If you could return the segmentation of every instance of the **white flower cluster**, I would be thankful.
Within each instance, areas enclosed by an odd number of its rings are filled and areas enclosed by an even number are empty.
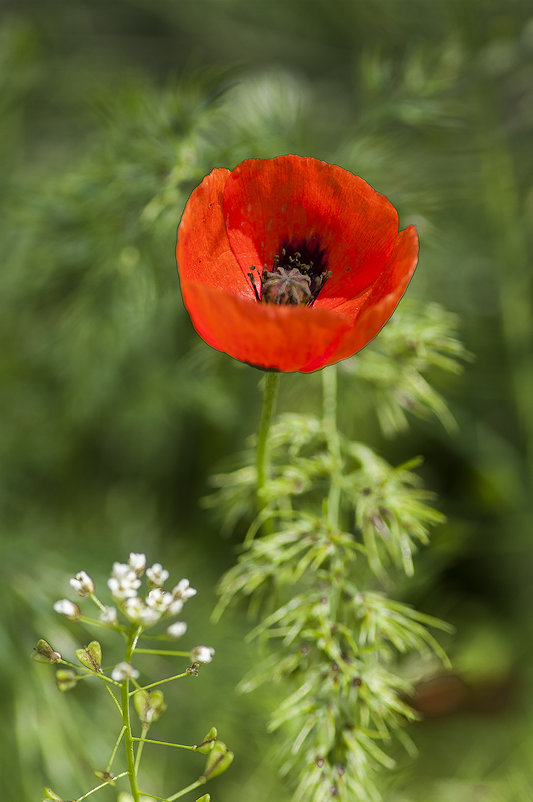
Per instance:
[[[119,607],[129,620],[144,627],[152,626],[161,619],[176,616],[182,611],[184,603],[197,593],[187,579],[181,579],[169,592],[162,587],[169,577],[169,572],[158,562],[147,568],[145,554],[131,553],[127,563],[114,562],[111,576],[108,581],[108,586]],[[186,630],[186,623],[176,622],[168,628],[167,633],[172,638],[180,637]],[[139,593],[143,573],[150,589],[144,599]],[[112,608],[106,608],[105,614],[102,610],[101,620],[107,620]]]
[[[163,618],[169,618],[179,615],[186,601],[197,593],[186,578],[182,579],[169,591],[162,589],[169,576],[169,572],[158,562],[146,568],[146,556],[141,553],[130,553],[127,563],[114,562],[107,584],[118,607],[130,621],[144,627],[152,626]],[[95,588],[94,581],[83,569],[70,579],[70,585],[80,597],[93,596]],[[54,605],[55,611],[73,620],[79,619],[81,611],[78,605],[67,599],[60,599]],[[100,608],[100,622],[112,626],[118,622],[118,612],[117,607],[103,605],[94,597]],[[176,621],[167,628],[167,636],[176,639],[185,634],[187,626],[184,622]],[[139,593],[144,573],[149,589],[144,599]]]
[[[169,577],[169,572],[158,562],[146,568],[146,556],[141,553],[130,553],[127,563],[114,562],[107,584],[117,606],[107,606],[101,603],[95,594],[95,585],[91,577],[84,571],[80,571],[70,579],[71,588],[81,597],[90,596],[95,604],[99,606],[101,623],[111,627],[119,625],[118,614],[120,611],[131,622],[143,628],[149,627],[164,619],[171,618],[180,614],[186,602],[197,593],[186,578],[182,578],[171,590],[165,590],[163,586]],[[67,599],[61,599],[54,603],[54,611],[72,620],[79,620],[82,614],[79,605]],[[214,655],[214,648],[200,645],[193,648],[190,653],[193,664],[210,663]],[[113,669],[112,678],[116,681],[135,679],[139,673],[127,663],[120,663]],[[184,635],[187,629],[187,623],[176,620],[167,627],[166,633],[169,638],[177,639]],[[147,591],[144,597],[140,592],[143,574],[146,578]]]

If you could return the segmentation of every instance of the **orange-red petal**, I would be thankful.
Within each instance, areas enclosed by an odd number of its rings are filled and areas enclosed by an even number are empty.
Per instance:
[[[242,162],[228,176],[224,189],[224,215],[229,242],[245,276],[253,265],[260,268],[265,264],[270,268],[283,243],[317,242],[327,256],[327,268],[333,272],[320,293],[320,307],[332,309],[344,300],[356,297],[373,283],[389,261],[398,229],[398,215],[392,204],[360,178],[339,167],[311,158],[288,155],[268,160],[252,159]]]
[[[230,246],[226,231],[223,214],[223,194],[225,183],[231,171],[224,169],[214,169],[191,194],[184,211],[178,231],[177,250],[177,262],[181,280],[193,280],[250,298],[254,297],[249,279],[245,277],[236,261]]]
[[[181,286],[184,299],[196,330],[207,343],[237,359],[264,368],[288,372],[304,370],[319,355],[326,361],[350,326],[349,320],[343,316],[327,311],[301,306],[283,306],[259,303],[202,283],[182,279]]]
[[[415,227],[412,225],[398,233],[393,253],[387,266],[367,295],[364,303],[357,313],[348,332],[342,338],[327,364],[349,357],[367,345],[378,333],[390,317],[404,293],[417,265],[418,253],[418,238]],[[344,311],[347,315],[349,304],[346,304],[344,309],[340,306],[336,311]],[[324,365],[317,365],[313,370]]]

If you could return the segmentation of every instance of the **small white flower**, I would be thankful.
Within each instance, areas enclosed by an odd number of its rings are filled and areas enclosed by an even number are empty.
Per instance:
[[[116,599],[121,600],[135,597],[141,582],[134,570],[128,564],[115,562],[112,569],[112,574],[107,584],[112,594]]]
[[[162,586],[169,576],[169,572],[165,569],[164,569],[160,563],[156,563],[146,570],[146,575],[150,584],[154,586]]]
[[[167,611],[170,616],[178,615],[182,611],[183,607],[183,602],[179,599],[175,599],[170,604]]]
[[[138,594],[136,589],[140,583],[117,579],[116,577],[109,577],[107,584],[114,598],[121,600],[135,597]]]
[[[159,612],[146,606],[143,601],[138,597],[126,599],[123,605],[123,610],[125,614],[132,622],[146,626],[154,625],[159,620],[160,616]]]
[[[166,612],[173,600],[172,594],[169,593],[158,587],[151,590],[146,599],[146,604],[151,608],[160,612]]]
[[[178,621],[170,625],[166,630],[167,634],[170,638],[177,639],[184,635],[187,629],[187,623]]]
[[[75,603],[67,599],[62,599],[55,602],[52,608],[58,613],[65,616],[71,620],[78,620],[81,615],[81,611],[79,606]]]
[[[111,675],[112,679],[118,682],[121,682],[127,679],[136,679],[139,675],[139,671],[133,667],[130,663],[124,662],[119,662],[113,669]]]
[[[139,576],[144,572],[146,565],[146,558],[145,554],[141,553],[135,553],[131,552],[129,556],[128,564],[131,569]]]
[[[190,653],[191,660],[194,662],[203,663],[207,663],[211,662],[214,655],[215,651],[212,647],[208,647],[203,645],[198,645],[193,648]]]
[[[71,586],[80,597],[84,597],[94,592],[95,587],[94,582],[90,576],[86,572],[82,570],[69,580]]]
[[[117,621],[117,611],[115,607],[106,606],[101,610],[99,618],[102,623],[107,624],[115,624]]]
[[[172,592],[174,598],[180,599],[185,602],[185,601],[197,594],[197,590],[190,586],[189,580],[183,577],[173,589]]]
[[[126,578],[132,571],[132,568],[128,564],[124,563],[114,562],[112,568],[112,576],[118,579]]]

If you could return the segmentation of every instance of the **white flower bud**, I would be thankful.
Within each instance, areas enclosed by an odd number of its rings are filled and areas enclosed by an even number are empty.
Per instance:
[[[90,576],[86,572],[82,570],[69,580],[71,586],[80,597],[84,597],[89,595],[94,592],[95,587],[94,582]]]
[[[164,569],[160,563],[156,563],[146,570],[146,575],[150,584],[154,586],[162,586],[169,576],[169,572],[165,569]]]
[[[184,635],[187,629],[187,625],[185,622],[177,621],[172,624],[167,628],[166,632],[169,637],[173,639],[177,639]]]
[[[118,682],[121,682],[127,679],[136,679],[139,675],[139,671],[130,664],[126,662],[119,662],[113,669],[111,675],[112,679]]]
[[[146,558],[145,554],[141,553],[135,553],[131,552],[129,556],[128,564],[131,569],[139,576],[144,572],[146,565]]]
[[[178,584],[173,588],[172,593],[175,599],[180,599],[185,602],[185,601],[197,594],[197,590],[190,586],[188,579],[184,578],[178,582]]]
[[[117,623],[117,612],[116,607],[106,606],[101,610],[99,618],[102,623],[111,625]]]
[[[171,616],[178,615],[182,611],[183,607],[183,602],[179,599],[175,599],[177,600],[172,601],[168,608],[167,612]]]
[[[203,663],[207,663],[211,662],[214,655],[215,651],[212,647],[208,647],[203,645],[198,645],[193,648],[190,653],[191,660],[194,662]]]
[[[58,613],[65,616],[71,620],[78,620],[81,615],[81,611],[79,606],[75,603],[67,599],[62,599],[55,602],[52,608]]]
[[[173,600],[172,594],[164,591],[160,587],[150,590],[146,599],[146,604],[153,609],[162,612],[166,612]]]
[[[132,598],[126,599],[123,605],[123,610],[126,616],[133,622],[145,626],[149,626],[155,624],[159,619],[161,614],[156,610],[150,608],[145,605],[142,599],[136,597]]]
[[[131,567],[125,563],[114,562],[112,568],[112,576],[118,579],[120,579],[128,576],[132,571]]]
[[[117,600],[121,600],[135,597],[141,582],[134,570],[127,564],[115,562],[112,569],[112,574],[107,584],[112,594]]]

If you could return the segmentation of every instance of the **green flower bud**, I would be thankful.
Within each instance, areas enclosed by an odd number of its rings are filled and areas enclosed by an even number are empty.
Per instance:
[[[67,691],[71,689],[76,685],[78,680],[78,676],[73,670],[69,669],[59,669],[56,673],[56,681],[57,687],[59,691],[63,692]]]
[[[149,725],[159,719],[166,709],[163,693],[159,690],[151,691],[140,691],[134,694],[133,701],[136,710],[140,720],[143,725]]]

